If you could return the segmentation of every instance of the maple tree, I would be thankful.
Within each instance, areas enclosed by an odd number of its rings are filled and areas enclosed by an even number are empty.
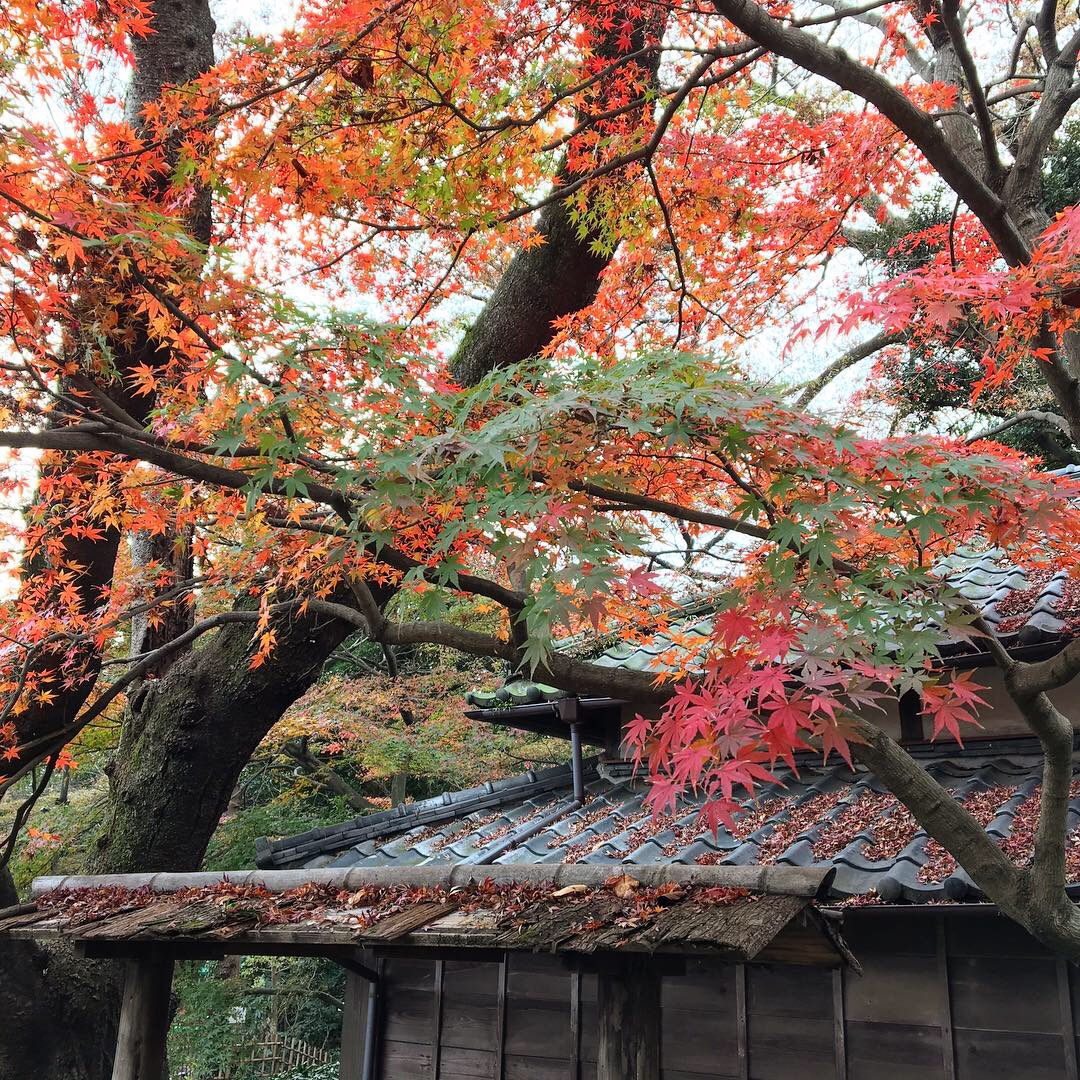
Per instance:
[[[1077,271],[1080,210],[1063,205],[1052,221],[1041,192],[1045,160],[1079,94],[1075,18],[1047,0],[1036,6],[887,1],[858,7],[724,0],[687,5],[569,0],[554,5],[345,0],[305,3],[282,31],[218,35],[204,1],[105,0],[77,5],[14,3],[2,14],[0,201],[5,202],[0,447],[40,453],[31,509],[2,527],[18,594],[3,609],[0,738],[5,790],[43,761],[45,782],[68,742],[98,715],[125,706],[107,835],[95,869],[194,868],[253,748],[346,636],[361,630],[386,652],[423,642],[500,660],[565,689],[669,704],[630,734],[651,765],[658,806],[689,785],[706,788],[713,821],[727,817],[771,763],[811,739],[866,760],[999,905],[1048,943],[1076,955],[1080,925],[1064,898],[1064,735],[1072,730],[1043,694],[1076,675],[1072,646],[1042,667],[1013,660],[932,568],[964,543],[995,543],[1020,563],[1073,567],[1076,520],[1068,482],[1036,476],[1033,461],[989,444],[917,437],[879,439],[811,417],[759,391],[731,361],[751,336],[789,323],[791,350],[844,336],[827,378],[897,343],[951,349],[962,331],[980,366],[975,394],[1007,394],[1022,370],[1043,380],[1072,443],[1080,443]],[[967,626],[992,653],[1048,753],[1035,869],[1012,866],[967,815],[852,706],[917,685],[939,729],[954,733],[978,713],[977,689],[936,669],[936,625]],[[680,681],[603,668],[551,647],[563,628],[668,625],[669,598],[705,579],[721,596],[706,665]],[[906,236],[910,267],[870,282],[830,267],[852,248],[852,230],[902,215],[935,182],[952,192],[950,217]],[[720,537],[742,536],[737,574],[703,571]],[[489,606],[495,628],[476,629],[453,615],[460,598]],[[97,86],[119,64],[132,70],[127,107]],[[796,321],[830,273],[829,310]],[[28,491],[26,465],[3,479],[8,498]],[[1009,43],[981,31],[1002,17],[1016,29]]]

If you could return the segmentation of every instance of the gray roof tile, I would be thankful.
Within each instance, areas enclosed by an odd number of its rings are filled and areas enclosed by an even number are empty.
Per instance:
[[[882,785],[862,770],[854,774],[844,765],[821,766],[820,762],[803,765],[800,776],[785,775],[786,787],[761,789],[756,806],[776,797],[783,799],[779,811],[742,839],[721,828],[717,836],[696,825],[697,804],[688,803],[674,819],[654,822],[645,805],[646,785],[629,779],[628,768],[604,766],[609,778],[600,777],[591,763],[586,806],[568,811],[538,833],[501,854],[496,862],[512,864],[572,861],[616,865],[713,862],[753,864],[762,860],[797,865],[828,863],[838,871],[832,887],[834,900],[878,890],[883,899],[916,902],[947,898],[974,898],[974,886],[962,871],[949,864],[937,880],[928,866],[928,838],[889,795],[881,802]],[[279,865],[377,866],[472,861],[495,840],[504,838],[533,816],[549,812],[557,800],[569,800],[573,785],[568,767],[511,779],[500,786],[504,796],[497,808],[470,809],[478,796],[450,795],[441,820],[430,822],[433,799],[390,815],[372,815],[367,829],[357,827],[367,819],[278,842],[272,851]],[[1000,740],[982,749],[974,742],[964,749],[943,746],[925,764],[960,801],[989,790],[1005,789],[985,820],[985,829],[1000,843],[1010,837],[1038,789],[1042,759],[1032,740]],[[791,820],[792,809],[839,791],[843,797],[799,834],[781,833],[783,848],[762,844]],[[1080,799],[1070,806],[1070,829],[1080,829]],[[830,857],[818,860],[814,849],[827,835]],[[865,819],[858,817],[857,809],[870,795],[875,797]],[[342,837],[360,831],[365,837],[342,848]]]

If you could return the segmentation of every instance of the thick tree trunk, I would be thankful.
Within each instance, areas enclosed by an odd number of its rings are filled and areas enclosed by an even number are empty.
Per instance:
[[[592,246],[594,236],[580,236],[564,202],[556,201],[541,210],[537,228],[545,243],[515,254],[474,324],[469,329],[451,361],[453,377],[463,385],[474,385],[495,369],[514,365],[538,353],[553,340],[555,320],[587,307],[596,297],[602,275],[614,252],[598,253]],[[622,25],[617,25],[598,45],[596,56],[607,64],[618,65],[621,57],[636,53],[660,40],[665,16],[650,11],[638,17],[628,44],[622,38]],[[637,59],[650,84],[655,84],[661,54],[658,48]],[[594,90],[593,112],[602,112],[607,87],[605,79]],[[561,178],[564,183],[574,177],[567,171]]]
[[[197,869],[242,770],[261,739],[291,703],[318,677],[322,662],[354,628],[335,620],[306,618],[279,629],[279,645],[272,665],[250,670],[250,626],[232,625],[176,664],[165,679],[145,684],[127,719],[112,777],[111,818],[86,871],[98,873]],[[1,1080],[108,1080],[111,1072],[121,987],[121,965],[78,959],[67,949],[0,941],[0,1067]]]
[[[98,606],[112,578],[121,537],[118,530],[108,526],[102,531],[100,521],[86,521],[89,532],[74,531],[67,484],[78,481],[82,468],[75,455],[57,452],[42,459],[38,499],[28,512],[29,522],[39,530],[40,541],[28,548],[23,587],[35,598],[45,576],[60,570],[73,574],[78,591],[80,613],[90,614]],[[213,36],[215,28],[207,0],[159,0],[153,5],[152,34],[131,41],[136,64],[126,106],[131,122],[138,128],[143,108],[159,99],[164,85],[184,83],[209,69],[213,62]],[[143,317],[136,309],[120,313],[119,324],[124,332],[112,345],[116,378],[99,388],[137,422],[145,423],[155,404],[153,396],[135,393],[125,381],[126,372],[141,365],[158,368],[168,360],[166,352],[147,334]],[[67,682],[58,676],[50,687],[55,696],[47,704],[34,703],[14,716],[19,744],[35,742],[68,728],[91,693],[98,675],[100,656],[88,650],[74,661],[68,657],[68,671],[83,667],[83,678]],[[204,244],[210,242],[210,192],[203,192],[189,211],[187,222],[191,235]],[[42,672],[52,671],[63,657],[47,651],[37,656],[34,667]],[[46,608],[58,603],[52,594],[34,601],[37,608]],[[166,176],[152,179],[164,195],[170,182]],[[66,387],[74,395],[86,392],[81,384]]]
[[[284,712],[315,680],[326,657],[353,629],[340,621],[308,617],[279,628],[279,643],[270,664],[251,670],[250,627],[242,624],[217,632],[215,638],[177,663],[165,679],[147,684],[133,702],[111,775],[111,813],[106,832],[91,862],[91,872],[112,873],[139,870],[198,870],[208,841],[226,809],[240,772],[263,737]]]
[[[118,1008],[117,986],[111,975],[111,965],[77,959],[69,948],[42,948],[30,942],[0,942],[0,1077],[4,1080],[100,1080],[109,1076],[113,1051],[113,1031],[102,1026],[99,1019]],[[0,908],[17,901],[10,876],[6,871],[0,874]]]

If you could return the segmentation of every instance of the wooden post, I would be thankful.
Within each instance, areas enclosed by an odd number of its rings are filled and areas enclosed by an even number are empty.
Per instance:
[[[126,972],[112,1080],[165,1080],[166,1041],[170,1018],[170,995],[174,963],[171,957],[153,956],[129,961]]]
[[[660,976],[651,958],[626,956],[613,959],[600,969],[598,976],[599,1035],[597,1061],[597,1080],[660,1080]]]
[[[342,1022],[340,1066],[340,1080],[361,1080],[369,993],[369,982],[350,970],[346,975],[345,1004]]]

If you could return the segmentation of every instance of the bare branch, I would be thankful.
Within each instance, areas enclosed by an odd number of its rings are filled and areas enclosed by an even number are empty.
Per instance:
[[[1005,203],[959,156],[933,116],[918,107],[889,80],[842,50],[824,43],[810,33],[786,26],[772,17],[755,0],[712,0],[715,10],[753,40],[872,104],[916,145],[941,176],[978,216],[994,240],[1006,261],[1013,265],[1025,264],[1030,256],[1028,245],[1008,215]]]
[[[904,341],[909,336],[905,331],[888,332],[884,331],[861,343],[854,346],[834,361],[817,376],[800,388],[800,392],[794,403],[797,408],[805,408],[832,381],[851,367],[883,348]]]
[[[1056,413],[1038,410],[1025,410],[988,429],[966,438],[965,442],[969,444],[979,441],[994,438],[1020,423],[1034,421],[1045,423],[1058,429],[1068,438],[1069,428],[1065,420]]]
[[[1043,0],[1036,18],[1035,24],[1044,58],[1048,67],[1058,58],[1058,51],[1056,29],[1057,0]]]
[[[974,59],[970,51],[959,16],[959,0],[944,0],[942,7],[943,20],[962,69],[969,93],[989,174],[992,180],[1000,177],[1003,171],[995,133],[985,94]]]

